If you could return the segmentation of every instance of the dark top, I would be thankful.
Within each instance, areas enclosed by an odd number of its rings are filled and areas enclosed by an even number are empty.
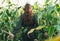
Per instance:
[[[32,21],[34,22],[29,25],[27,25],[24,23],[23,16],[24,15],[23,13],[20,17],[20,19],[17,25],[14,29],[13,34],[16,34],[21,27],[25,27],[29,29],[30,30],[32,28],[36,28],[38,25],[37,17],[38,16],[34,15]]]

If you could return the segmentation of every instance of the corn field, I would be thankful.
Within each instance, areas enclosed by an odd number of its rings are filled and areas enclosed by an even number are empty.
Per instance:
[[[40,8],[37,2],[32,6],[32,7],[34,14],[37,15],[37,19],[40,26],[41,27],[43,27],[44,31],[48,31],[49,39],[53,39],[52,38],[59,35],[60,33],[60,5],[58,3],[57,5],[55,1],[55,5],[50,4],[52,3],[47,4],[47,2],[44,6],[44,8]],[[13,3],[12,5],[9,1],[9,5],[6,7],[8,8],[0,7],[0,41],[22,41],[22,32],[23,28],[22,27],[16,35],[14,39],[10,39],[8,35],[8,32],[12,32],[14,28],[15,26],[16,28],[16,25],[19,20],[20,15],[24,13],[23,8],[24,7],[17,8],[19,7],[16,7]],[[39,41],[44,39],[40,38],[42,37],[41,34],[43,34],[39,32],[41,31],[37,31],[38,33],[38,38],[37,36],[38,40]],[[15,7],[12,9],[12,8],[14,5]],[[6,31],[6,32],[5,33],[5,31]]]

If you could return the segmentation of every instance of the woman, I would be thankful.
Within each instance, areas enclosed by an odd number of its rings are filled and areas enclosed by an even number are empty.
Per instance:
[[[23,13],[20,17],[20,19],[17,25],[14,29],[13,34],[11,33],[9,33],[9,37],[12,38],[14,38],[14,36],[18,31],[21,27],[27,28],[27,31],[24,33],[23,31],[22,36],[22,40],[25,41],[37,41],[37,36],[34,30],[33,33],[28,32],[32,29],[33,31],[35,27],[36,28],[38,25],[38,24],[37,20],[36,15],[33,14],[31,5],[30,4],[26,4],[24,10],[24,15]]]

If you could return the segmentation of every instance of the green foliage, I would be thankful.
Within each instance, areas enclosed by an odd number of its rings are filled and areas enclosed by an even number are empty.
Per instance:
[[[53,37],[53,36],[55,33],[55,27],[57,30],[57,28],[60,24],[58,23],[59,21],[60,16],[59,18],[60,14],[60,6],[58,5],[53,6],[48,4],[48,6],[47,4],[44,8],[40,8],[37,3],[33,6],[32,7],[34,12],[37,16],[37,19],[40,26],[45,26],[47,28],[42,28],[45,30],[43,31],[48,31],[49,33],[49,37]],[[8,34],[3,31],[4,30],[8,32],[11,31],[11,33],[19,20],[19,16],[20,16],[22,12],[22,10],[19,15],[18,13],[18,8],[16,6],[14,9],[8,8],[1,8],[0,11],[0,40],[3,41],[8,41],[9,40],[14,41],[8,38]],[[21,37],[23,36],[21,34],[23,29],[22,27],[19,32],[16,34],[15,41],[22,40]],[[38,30],[37,33],[38,31],[38,37],[37,37],[39,41],[40,41],[41,37],[42,32],[41,34]],[[57,26],[56,27],[56,25],[57,25]]]

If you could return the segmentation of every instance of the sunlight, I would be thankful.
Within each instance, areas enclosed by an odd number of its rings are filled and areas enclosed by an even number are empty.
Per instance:
[[[34,5],[35,2],[38,2],[40,6],[44,5],[44,0],[10,0],[12,4],[16,4],[18,6],[16,7],[23,6],[27,3],[32,4],[30,5]],[[0,6],[6,7],[7,3],[6,4],[6,0],[5,1],[3,4],[1,4],[3,0],[2,1],[0,0]]]

